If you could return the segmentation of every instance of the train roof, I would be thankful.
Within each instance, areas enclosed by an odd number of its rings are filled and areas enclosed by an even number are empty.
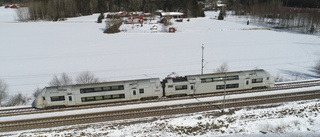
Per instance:
[[[145,79],[140,79],[124,80],[111,81],[103,82],[94,83],[82,84],[75,84],[60,86],[49,86],[44,88],[58,88],[65,87],[80,86],[95,85],[105,84],[112,83],[126,82],[135,81],[151,80],[157,79],[160,80],[159,78],[143,78]]]
[[[212,73],[202,74],[192,75],[188,75],[185,77],[190,77],[201,76],[205,76],[220,75],[224,75],[228,74],[226,75],[242,74],[257,73],[266,73],[266,71],[262,69],[257,69],[253,70],[248,70],[240,71],[236,71],[221,73]]]

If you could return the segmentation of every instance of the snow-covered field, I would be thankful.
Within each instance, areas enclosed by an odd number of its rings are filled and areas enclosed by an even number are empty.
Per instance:
[[[71,18],[63,22],[17,22],[14,10],[0,7],[0,78],[7,82],[10,94],[22,93],[29,96],[38,87],[43,88],[50,81],[54,74],[58,75],[64,72],[74,77],[79,73],[85,71],[90,71],[104,81],[152,77],[164,78],[172,72],[182,75],[199,74],[201,66],[201,46],[205,46],[204,55],[206,67],[203,72],[210,73],[224,62],[228,63],[230,71],[245,70],[258,68],[267,70],[275,77],[279,76],[288,79],[303,79],[318,78],[311,68],[320,57],[320,40],[318,36],[299,34],[266,29],[260,26],[246,25],[246,18],[240,18],[229,16],[223,21],[219,21],[214,18],[219,14],[215,12],[206,12],[206,18],[192,18],[189,23],[185,20],[181,23],[173,22],[173,26],[177,28],[177,33],[166,33],[160,24],[158,33],[152,33],[150,29],[154,24],[144,24],[143,27],[134,25],[124,25],[120,27],[123,32],[116,34],[103,34],[105,24],[96,24],[98,14],[83,17]],[[156,117],[70,126],[56,128],[42,129],[4,133],[0,133],[0,136],[164,136],[260,136],[320,136],[320,125],[319,110],[320,100],[313,100],[278,104],[274,107],[257,108],[229,109],[230,114],[221,116],[215,111],[202,112],[190,114]]]
[[[257,26],[245,24],[247,18],[238,18],[228,15],[224,21],[214,19],[218,12],[206,12],[206,18],[191,18],[189,22],[185,20],[181,23],[173,22],[173,26],[177,29],[177,33],[165,33],[159,24],[158,33],[152,33],[150,29],[154,24],[144,24],[143,27],[134,25],[124,25],[120,28],[127,31],[116,34],[102,34],[106,24],[96,24],[98,15],[70,18],[66,21],[60,22],[48,22],[44,21],[34,22],[17,22],[14,10],[0,7],[0,37],[1,41],[0,52],[0,78],[6,81],[9,86],[9,94],[21,93],[29,95],[38,87],[43,89],[52,78],[54,74],[59,75],[64,72],[74,77],[81,72],[86,71],[92,72],[103,81],[156,77],[164,78],[173,71],[180,75],[199,74],[201,66],[201,45],[205,47],[204,52],[205,66],[204,73],[210,73],[224,62],[228,63],[230,71],[245,70],[258,68],[267,70],[275,77],[279,76],[291,79],[307,79],[317,77],[312,68],[317,60],[320,59],[320,40],[318,36],[306,35],[270,30]]]

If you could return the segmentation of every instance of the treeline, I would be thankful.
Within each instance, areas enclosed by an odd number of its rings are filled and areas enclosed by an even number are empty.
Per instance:
[[[280,28],[306,33],[314,34],[319,32],[320,22],[320,14],[319,9],[315,8],[302,8],[290,7],[299,5],[302,6],[303,1],[301,0],[298,3],[298,0],[241,0],[239,1],[228,1],[229,10],[233,10],[235,15],[250,15],[252,21],[257,21],[260,23],[266,23],[276,28]],[[316,0],[316,4],[320,0]],[[297,1],[295,4],[294,1]]]
[[[30,18],[32,20],[54,20],[54,21],[62,19],[69,17],[74,17],[84,15],[90,15],[94,13],[109,12],[126,11],[130,12],[131,11],[141,11],[150,13],[154,13],[156,10],[161,9],[167,11],[178,11],[183,12],[189,17],[195,17],[204,16],[204,12],[202,6],[203,5],[198,5],[197,0],[33,0],[28,4],[29,8]]]
[[[1,4],[7,4],[18,3],[19,4],[29,2],[33,0],[1,0],[0,3]]]
[[[3,6],[13,4],[24,4],[29,2],[33,0],[0,0],[0,6]]]
[[[282,0],[283,6],[290,7],[305,8],[319,8],[320,6],[320,0]]]
[[[240,5],[244,5],[248,6],[258,4],[263,4],[267,2],[275,2],[279,3],[285,7],[305,8],[320,8],[320,0],[227,0],[228,6],[228,7],[233,6],[240,4]]]

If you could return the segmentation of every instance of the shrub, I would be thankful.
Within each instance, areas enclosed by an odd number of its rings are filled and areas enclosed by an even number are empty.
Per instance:
[[[36,88],[33,94],[32,93],[33,97],[37,98],[36,97],[40,94],[41,94],[41,90],[38,86],[37,89]]]
[[[54,75],[52,79],[49,83],[49,86],[62,86],[69,85],[73,84],[72,78],[65,73],[62,73],[60,77],[60,78],[56,75]]]
[[[92,73],[88,71],[85,71],[81,73],[77,76],[76,80],[77,84],[85,84],[94,83],[98,83],[99,81],[99,79],[95,77],[96,76]]]
[[[122,20],[112,19],[111,21],[107,21],[106,24],[106,31],[105,29],[104,33],[112,34],[110,33],[116,33],[120,32],[120,29],[119,29],[122,24]]]
[[[224,17],[223,10],[220,10],[219,17],[218,15],[218,20],[224,20]]]
[[[228,71],[228,64],[225,62],[219,66],[215,71],[217,73],[224,73]]]
[[[8,99],[10,100],[4,105],[7,106],[12,106],[25,105],[26,104],[28,99],[26,99],[28,98],[24,96],[20,93],[16,95],[15,95]]]
[[[98,18],[97,23],[102,23],[102,21],[104,18],[104,13],[100,13],[99,17]]]
[[[315,64],[314,68],[315,72],[320,76],[320,60]]]
[[[6,98],[7,96],[7,91],[6,93],[7,89],[8,86],[4,80],[0,79],[0,106],[1,104],[1,100]]]

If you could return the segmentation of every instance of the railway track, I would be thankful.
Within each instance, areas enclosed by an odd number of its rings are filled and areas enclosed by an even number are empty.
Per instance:
[[[151,100],[141,101],[132,101],[115,103],[101,104],[84,106],[80,106],[63,108],[53,109],[49,109],[41,110],[30,107],[25,108],[9,109],[0,110],[0,118],[2,117],[18,115],[32,114],[39,113],[44,113],[61,111],[74,110],[82,109],[95,108],[104,107],[117,106],[131,104],[138,104],[143,103],[158,102],[163,101],[178,100],[194,98],[200,98],[216,96],[220,96],[224,94],[224,93],[219,92],[217,93],[203,94],[197,95],[180,97],[170,98],[163,98]],[[297,88],[309,87],[316,86],[320,86],[320,80],[312,80],[310,81],[292,82],[275,84],[275,86],[270,88],[260,89],[256,89],[237,91],[229,91],[226,95],[239,94],[257,92],[260,92],[276,90],[292,89]]]
[[[42,128],[68,125],[88,123],[107,121],[128,119],[133,118],[138,118],[152,116],[169,115],[173,114],[190,113],[202,111],[213,110],[221,110],[223,104],[223,100],[219,100],[215,101],[199,102],[195,103],[183,104],[168,106],[160,106],[154,107],[133,109],[129,109],[114,111],[110,111],[95,113],[74,115],[55,117],[22,120],[16,121],[4,122],[0,122],[0,132],[4,132],[21,130],[38,128]],[[291,93],[272,95],[249,97],[229,99],[226,100],[225,105],[226,108],[235,107],[239,107],[253,105],[273,103],[282,102],[302,100],[320,98],[320,90],[316,90],[312,91],[300,92],[295,93]]]

